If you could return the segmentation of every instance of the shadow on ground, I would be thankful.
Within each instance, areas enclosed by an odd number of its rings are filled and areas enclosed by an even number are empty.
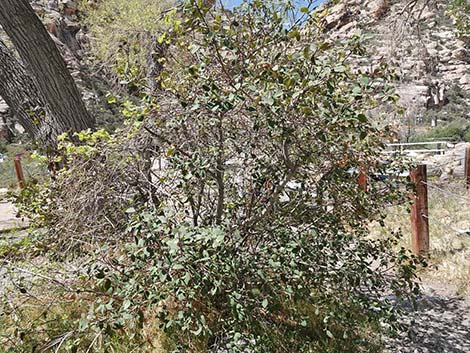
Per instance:
[[[464,298],[451,296],[444,296],[429,288],[425,288],[424,295],[416,311],[410,309],[407,315],[404,319],[405,323],[410,324],[410,328],[408,332],[396,338],[390,340],[387,345],[388,352],[393,353],[397,352],[410,353],[470,353],[470,308],[469,303],[464,300]]]

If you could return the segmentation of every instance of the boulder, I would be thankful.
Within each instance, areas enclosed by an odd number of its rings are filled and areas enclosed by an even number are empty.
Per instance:
[[[466,48],[460,47],[452,52],[452,57],[457,60],[467,62],[465,63],[470,63],[470,52]]]
[[[470,85],[470,73],[468,73],[466,74],[460,78],[459,83],[462,85]]]
[[[371,12],[372,16],[375,20],[379,20],[387,11],[389,8],[390,4],[390,0],[373,0],[368,3],[368,8]]]
[[[0,140],[4,139],[5,140],[10,140],[13,136],[12,137],[12,132],[10,128],[9,123],[11,120],[9,109],[8,105],[0,98]]]

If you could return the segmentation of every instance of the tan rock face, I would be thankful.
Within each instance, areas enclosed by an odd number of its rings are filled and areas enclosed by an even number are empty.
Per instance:
[[[0,142],[2,139],[9,140],[12,136],[12,131],[10,130],[9,121],[10,120],[9,107],[5,102],[0,96]]]
[[[369,1],[367,5],[371,12],[372,16],[375,20],[379,20],[386,13],[390,6],[390,0],[372,0],[374,1]]]
[[[470,85],[470,73],[466,73],[465,75],[460,78],[459,82],[462,86],[466,86]]]
[[[452,57],[457,60],[460,61],[467,63],[467,64],[470,63],[470,51],[467,49],[463,47],[459,47],[452,52]]]
[[[81,25],[77,17],[78,9],[78,2],[74,0],[31,0],[33,7],[38,15],[43,21],[48,32],[66,46],[68,50],[70,50],[75,57],[79,58],[83,55],[80,41],[76,38],[81,29]]]
[[[48,32],[53,35],[53,36],[58,37],[59,33],[58,34],[58,29],[56,23],[52,21],[48,21],[45,25]]]
[[[426,0],[417,0],[415,7],[409,0],[366,0],[362,1],[352,0],[345,0],[331,7],[327,4],[322,5],[322,10],[327,10],[326,25],[329,38],[343,38],[351,35],[359,29],[374,36],[367,46],[371,50],[370,66],[383,58],[394,68],[399,76],[396,86],[402,98],[402,105],[418,114],[431,106],[429,102],[439,101],[437,105],[439,108],[446,99],[446,93],[451,87],[458,86],[464,90],[470,91],[470,38],[457,38],[454,31],[452,19],[446,16],[447,0],[424,1]]]

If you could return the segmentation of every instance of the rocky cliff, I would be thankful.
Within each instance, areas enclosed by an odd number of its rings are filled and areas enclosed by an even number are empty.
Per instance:
[[[401,104],[406,108],[405,119],[412,118],[414,123],[420,123],[425,115],[442,118],[441,110],[445,110],[445,106],[454,100],[453,94],[457,91],[466,98],[457,103],[467,105],[448,119],[470,118],[469,111],[470,102],[470,37],[456,34],[454,22],[448,13],[448,0],[344,0],[344,1],[324,3],[321,7],[327,14],[325,21],[330,35],[335,38],[347,37],[359,30],[374,35],[367,45],[371,53],[369,65],[382,59],[394,67],[399,77],[396,87],[401,99]],[[435,125],[435,121],[427,121]]]
[[[407,124],[431,126],[436,124],[437,119],[451,120],[465,118],[469,119],[470,95],[470,36],[457,36],[453,19],[447,14],[448,0],[342,0],[326,2],[319,8],[328,14],[325,19],[329,37],[338,38],[350,36],[358,30],[374,35],[367,45],[371,54],[367,62],[360,65],[371,65],[381,60],[387,61],[396,71],[398,75],[396,87],[406,112],[402,121]],[[90,65],[86,61],[87,36],[81,28],[76,0],[31,0],[32,5],[61,50],[72,73],[88,104],[98,109],[97,96],[104,94],[95,90],[100,84],[95,77],[91,81]],[[458,110],[445,108],[453,104],[459,104]],[[0,116],[5,115],[1,104]],[[111,112],[104,112],[99,112],[109,116]],[[455,94],[460,95],[456,103]]]

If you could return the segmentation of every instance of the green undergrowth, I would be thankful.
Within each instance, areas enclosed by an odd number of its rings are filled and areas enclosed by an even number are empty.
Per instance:
[[[116,326],[107,333],[95,330],[87,324],[87,320],[93,315],[90,311],[90,305],[96,305],[96,293],[75,291],[71,288],[65,288],[51,282],[32,277],[28,278],[20,277],[14,282],[20,289],[21,295],[11,296],[10,287],[5,287],[0,295],[10,309],[3,308],[0,312],[0,353],[47,352],[103,352],[124,353],[133,352],[146,353],[183,352],[167,332],[159,328],[158,313],[144,311],[141,324],[137,326]],[[284,303],[288,306],[293,306],[309,319],[309,325],[304,327],[302,340],[309,336],[317,336],[317,341],[301,351],[315,353],[379,353],[383,351],[383,345],[374,333],[381,329],[374,324],[365,320],[357,328],[360,336],[347,338],[341,326],[330,327],[332,338],[323,338],[324,313],[318,310],[317,306],[304,302]],[[285,339],[279,331],[280,338],[272,337],[270,339],[277,339],[280,345],[277,352],[298,352],[290,347],[281,345]],[[203,341],[192,345],[189,351],[205,353],[207,342]],[[50,264],[34,271],[39,274],[56,271],[55,267],[61,264]],[[362,315],[358,312],[350,311],[351,318],[357,315],[358,320]],[[289,326],[288,318],[280,317],[276,320],[286,320]]]
[[[0,232],[0,259],[4,258],[8,258],[10,259],[14,258],[21,257],[25,254],[29,254],[34,253],[35,247],[35,241],[27,236],[17,237],[19,232],[27,232],[22,229],[11,229],[11,230]]]
[[[39,180],[44,180],[48,174],[47,169],[44,164],[32,157],[33,147],[28,144],[7,144],[3,153],[6,157],[3,162],[0,162],[0,188],[12,189],[17,187],[18,183],[17,175],[15,170],[14,161],[16,155],[21,155],[21,162],[25,180],[27,182],[33,182]]]
[[[432,140],[441,139],[453,141],[459,141],[470,142],[470,122],[464,119],[461,119],[450,122],[446,122],[424,133],[414,136],[412,139],[413,142],[420,142]]]

